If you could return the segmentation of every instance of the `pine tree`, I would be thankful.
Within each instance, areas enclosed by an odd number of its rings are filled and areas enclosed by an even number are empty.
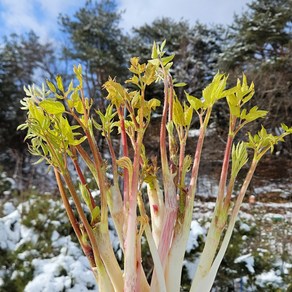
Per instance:
[[[54,57],[52,48],[50,44],[41,44],[37,35],[33,31],[23,35],[13,35],[4,37],[2,46],[0,49],[0,121],[0,143],[1,153],[0,160],[9,170],[11,162],[15,162],[15,158],[21,156],[25,146],[23,142],[23,135],[16,131],[17,126],[24,121],[25,117],[23,112],[20,108],[20,101],[24,94],[23,89],[23,85],[31,84],[35,81],[34,77],[38,78],[43,75],[51,75],[56,73],[51,68],[54,63]]]
[[[292,8],[292,0],[257,0],[247,4],[248,10],[241,16],[236,15],[233,23],[230,28],[228,41],[223,55],[222,53],[221,64],[226,68],[233,68],[245,64],[257,62],[256,63],[276,62],[283,58],[285,58],[291,48],[292,24],[292,16],[291,12]]]
[[[127,39],[123,34],[119,25],[121,18],[121,13],[117,12],[117,7],[114,0],[104,0],[100,1],[87,1],[84,7],[80,8],[75,14],[73,18],[66,15],[61,15],[60,20],[62,29],[68,36],[72,46],[64,48],[63,52],[65,57],[70,59],[76,64],[81,63],[84,68],[85,80],[90,97],[102,97],[102,85],[107,81],[109,76],[125,76],[127,65],[125,60]]]

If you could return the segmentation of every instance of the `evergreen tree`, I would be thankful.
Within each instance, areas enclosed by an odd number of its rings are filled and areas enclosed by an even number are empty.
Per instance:
[[[60,20],[62,29],[68,36],[72,46],[64,48],[63,52],[65,57],[71,59],[75,64],[82,63],[87,89],[91,97],[101,97],[102,93],[102,85],[107,81],[109,76],[113,77],[118,76],[126,76],[126,71],[127,65],[125,56],[127,49],[126,50],[127,39],[123,34],[119,24],[121,17],[121,13],[117,12],[115,1],[111,0],[104,0],[100,1],[87,1],[85,5],[75,13],[74,17],[70,17],[66,15],[61,15]]]
[[[280,59],[285,58],[291,48],[292,24],[292,0],[255,0],[248,4],[247,5],[249,9],[241,16],[236,15],[233,23],[230,28],[227,45],[221,59],[221,64],[226,68],[233,68],[245,64],[252,64],[252,67],[256,63],[276,62]]]
[[[248,5],[248,9],[242,16],[236,15],[233,23],[229,29],[224,47],[224,51],[221,55],[219,63],[221,68],[225,71],[237,71],[239,76],[243,70],[248,75],[249,79],[253,80],[257,87],[257,105],[270,111],[264,122],[267,127],[274,128],[286,120],[291,120],[292,102],[292,88],[291,84],[292,76],[292,13],[292,0],[254,0]],[[285,144],[286,149],[291,149],[292,141],[290,137]]]
[[[21,156],[24,148],[23,137],[20,132],[16,132],[17,126],[24,121],[25,117],[23,112],[20,108],[20,101],[24,95],[23,86],[35,82],[34,77],[40,78],[40,76],[55,74],[52,70],[52,66],[54,63],[53,51],[50,44],[41,44],[37,35],[33,31],[25,35],[18,35],[14,34],[8,37],[4,37],[2,45],[0,48],[0,143],[1,153],[0,160],[9,170],[10,162],[15,162],[15,158]]]

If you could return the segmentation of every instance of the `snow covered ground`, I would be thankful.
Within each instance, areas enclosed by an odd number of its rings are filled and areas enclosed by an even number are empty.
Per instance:
[[[49,195],[31,196],[25,201],[16,205],[9,200],[2,205],[2,216],[0,220],[0,291],[51,292],[68,291],[72,292],[87,291],[97,291],[98,289],[86,258],[83,254],[76,240],[71,235],[71,231],[64,210],[56,198]],[[223,274],[227,274],[235,290],[240,286],[245,291],[286,291],[292,276],[292,203],[283,201],[278,203],[257,202],[254,206],[244,202],[229,252],[226,256],[226,262],[222,263],[215,285],[219,290],[224,286]],[[203,201],[195,200],[194,219],[192,223],[186,251],[187,255],[184,264],[184,280],[190,278],[194,275],[197,265],[199,256],[215,203],[211,201]],[[117,238],[113,232],[111,237],[116,250],[117,248]],[[22,290],[16,290],[17,285],[22,285]]]
[[[42,257],[42,255],[36,248],[42,234],[32,227],[27,227],[22,221],[24,209],[31,208],[34,202],[30,201],[20,204],[16,209],[10,202],[6,202],[3,207],[5,216],[0,219],[0,249],[17,253],[17,260],[22,261],[33,270],[33,277],[27,284],[24,289],[25,292],[41,292],[64,291],[76,292],[97,290],[96,284],[86,257],[82,253],[77,243],[73,241],[70,235],[65,236],[60,234],[55,230],[52,232],[49,244],[51,249],[51,255]],[[3,286],[6,271],[1,268],[0,275],[0,284]],[[11,276],[14,279],[26,272],[14,270]],[[21,252],[21,247],[28,243],[35,248]],[[44,214],[39,214],[38,218],[44,222],[44,233],[46,232],[45,227],[47,218],[44,218]],[[49,204],[51,208],[61,207],[54,201],[50,199]],[[66,218],[62,221],[51,221],[52,225],[58,225],[67,222]]]

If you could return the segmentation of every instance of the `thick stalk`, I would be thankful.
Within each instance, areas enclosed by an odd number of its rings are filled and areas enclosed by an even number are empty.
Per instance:
[[[218,194],[217,199],[216,206],[221,207],[224,197],[226,184],[228,173],[229,164],[232,147],[233,139],[234,139],[234,135],[229,133],[225,150],[223,162],[221,170],[221,172],[218,190]]]
[[[239,210],[247,189],[253,176],[255,170],[258,162],[258,160],[254,159],[251,165],[247,175],[237,198],[231,217],[229,224],[222,243],[217,255],[213,263],[211,268],[207,274],[196,273],[196,274],[193,280],[190,292],[200,292],[205,291],[207,292],[211,290],[214,281],[221,262],[227,249],[235,224]]]
[[[98,179],[97,183],[100,191],[101,203],[101,222],[103,223],[107,223],[107,216],[108,210],[107,206],[106,189],[106,184],[105,179],[104,168],[101,156],[95,141],[90,132],[86,129],[85,131],[90,148],[91,151],[93,155],[94,165],[97,173]]]
[[[175,229],[171,247],[168,256],[168,264],[165,272],[166,290],[169,291],[180,291],[180,287],[182,268],[185,253],[186,245],[187,241],[189,237],[189,228],[185,224],[179,227],[177,223]],[[191,215],[192,218],[192,212]]]
[[[111,243],[109,235],[108,225],[103,225],[103,223],[99,223],[94,229],[94,232],[97,243],[101,258],[103,262],[110,279],[114,288],[116,292],[120,291],[122,292],[124,283],[123,279],[123,275],[115,256]]]
[[[145,227],[145,233],[146,237],[149,247],[152,257],[154,263],[155,271],[158,283],[159,291],[162,292],[171,291],[166,289],[166,286],[164,277],[164,273],[162,265],[158,254],[156,245],[153,238],[149,224],[148,222],[147,225]],[[156,292],[152,286],[151,291],[152,292]]]
[[[166,181],[169,170],[168,169],[168,162],[166,146],[166,125],[167,121],[168,103],[168,98],[169,100],[168,93],[168,87],[169,87],[167,78],[165,78],[164,83],[164,100],[163,113],[161,122],[160,133],[160,150],[161,158],[162,172],[163,176],[164,186],[166,185]],[[165,190],[165,194],[166,192],[166,188]]]
[[[168,166],[168,162],[166,148],[166,127],[167,115],[169,104],[169,91],[171,87],[169,81],[168,75],[165,75],[164,82],[164,104],[162,120],[161,124],[160,137],[160,147],[163,179],[165,198],[165,212],[163,226],[161,234],[161,238],[159,242],[158,251],[161,261],[163,267],[165,267],[167,256],[170,246],[171,241],[173,234],[173,229],[175,222],[177,213],[177,209],[176,188],[173,181],[173,176],[169,170]],[[155,275],[155,273],[152,274]]]
[[[220,181],[219,186],[218,195],[214,212],[208,232],[203,251],[200,258],[197,271],[198,274],[206,275],[210,269],[211,266],[216,254],[220,241],[221,235],[224,229],[226,223],[227,217],[227,210],[226,213],[223,209],[223,204],[225,189],[227,178],[229,162],[232,146],[233,139],[233,135],[229,134],[226,146],[223,162]]]
[[[141,149],[143,134],[141,128],[138,134],[135,150],[135,153],[133,165],[133,175],[130,186],[129,195],[129,204],[127,221],[124,222],[127,224],[126,229],[127,230],[125,240],[125,260],[124,275],[125,279],[124,286],[124,292],[130,292],[139,291],[137,290],[140,286],[140,284],[137,280],[137,249],[136,245],[137,221],[137,200],[139,180],[140,161]],[[142,120],[140,116],[140,124],[142,128]],[[141,114],[143,114],[141,109]]]
[[[124,248],[123,244],[124,240],[123,230],[124,220],[123,203],[120,192],[118,184],[114,184],[108,191],[108,204],[111,216],[113,220],[117,233],[120,243],[121,248],[124,252]]]
[[[129,156],[128,151],[127,135],[126,132],[124,117],[123,109],[119,107],[117,110],[119,118],[121,125],[121,139],[123,151],[123,156],[127,157]],[[124,211],[127,212],[127,205],[129,202],[129,173],[127,169],[125,168],[124,167],[123,173],[123,177],[124,177],[123,181],[123,185],[124,193],[123,191],[124,201]]]
[[[147,215],[142,197],[141,193],[140,192],[138,198],[138,202],[139,210],[141,215],[141,219],[142,223],[140,228],[145,231],[145,233],[147,241],[153,261],[157,279],[158,279],[158,283],[159,291],[162,292],[166,292],[166,288],[165,284],[164,275],[163,269],[161,263],[157,249],[157,246],[154,240],[149,223],[149,219]],[[151,291],[157,291],[152,287],[151,287]],[[144,287],[142,291],[146,291]],[[150,286],[148,289],[150,290]]]
[[[84,226],[89,239],[90,243],[91,244],[95,262],[97,266],[97,270],[99,275],[98,279],[99,281],[99,287],[104,287],[105,291],[113,291],[113,287],[110,279],[105,269],[104,264],[101,259],[100,256],[96,239],[92,229],[89,223],[88,222],[81,205],[73,183],[68,173],[64,173],[63,176],[72,197],[76,207],[77,211],[78,214]]]
[[[123,233],[124,217],[123,206],[123,202],[121,194],[119,187],[118,174],[118,169],[116,159],[116,157],[111,140],[109,136],[106,136],[107,140],[111,157],[112,159],[113,181],[113,186],[111,186],[108,190],[107,200],[109,208],[119,239],[122,250],[124,250],[123,242],[124,238]]]
[[[88,186],[87,187],[87,182],[83,173],[78,162],[78,159],[76,155],[76,150],[77,149],[73,148],[71,150],[74,156],[72,157],[71,158],[76,171],[80,180],[82,185],[86,188],[90,197],[90,203],[91,201],[92,210],[96,205],[94,199]]]
[[[193,208],[193,204],[197,185],[197,181],[200,162],[203,145],[206,131],[206,129],[208,125],[212,110],[213,109],[211,107],[207,109],[207,112],[203,123],[200,116],[201,125],[200,128],[200,133],[198,139],[192,170],[190,183],[188,193],[189,201],[188,199],[189,204],[188,208]]]
[[[172,289],[172,287],[175,287],[173,291],[177,291],[177,290],[180,285],[181,275],[182,269],[182,265],[184,257],[186,244],[189,236],[189,232],[192,219],[194,199],[195,194],[196,190],[197,180],[201,156],[204,141],[207,125],[208,125],[212,109],[213,108],[208,108],[203,122],[201,115],[200,117],[201,125],[195,154],[190,183],[188,191],[186,198],[185,209],[185,214],[183,220],[183,224],[179,224],[177,223],[174,231],[174,235],[168,259],[168,268],[166,272],[166,281],[167,289]]]
[[[149,200],[151,219],[151,224],[153,237],[157,248],[158,248],[160,238],[162,229],[162,226],[164,214],[164,207],[162,191],[160,189],[158,182],[159,181],[155,178],[153,182],[147,184],[147,191]]]
[[[137,265],[136,250],[136,235],[137,231],[136,227],[137,223],[137,217],[136,213],[137,205],[137,191],[136,186],[137,180],[133,178],[132,189],[130,193],[129,204],[128,215],[126,225],[127,223],[127,231],[125,239],[125,247],[124,245],[125,253],[124,274],[125,278],[125,282],[124,291],[129,292],[136,291],[137,279],[137,273],[136,269]],[[135,166],[140,162],[137,162],[137,157],[135,157]],[[137,171],[135,169],[134,173]]]
[[[229,131],[226,145],[224,155],[222,166],[218,190],[218,196],[217,196],[215,209],[213,219],[218,220],[218,212],[222,209],[225,192],[226,185],[228,173],[229,165],[230,158],[232,150],[232,146],[235,135],[234,131],[236,124],[236,120],[238,119],[234,116],[230,114],[229,127]]]
[[[97,268],[93,268],[93,271],[96,278],[97,276],[95,275],[98,275],[98,287],[99,291],[114,292],[115,292],[114,288],[111,282],[107,272],[103,264],[100,266],[95,267]]]

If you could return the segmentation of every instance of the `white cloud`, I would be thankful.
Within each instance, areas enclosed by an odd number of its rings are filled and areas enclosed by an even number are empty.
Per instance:
[[[219,23],[228,24],[232,22],[234,12],[242,12],[243,8],[249,0],[175,0],[117,0],[119,9],[125,11],[121,25],[127,32],[133,27],[141,26],[146,23],[150,23],[155,19],[163,16],[170,17],[178,21],[182,19],[189,21],[190,24],[194,24],[198,20],[204,23]],[[85,0],[80,1],[76,0],[0,0],[0,34],[21,33],[33,30],[40,36],[41,40],[46,41],[55,39],[59,31],[57,20],[59,13],[72,15],[76,11],[85,4]]]
[[[66,13],[79,6],[82,5],[81,1],[76,1],[64,0],[63,1],[57,0],[0,0],[0,20],[2,24],[2,28],[0,29],[0,33],[6,34],[15,33],[20,34],[32,30],[39,36],[42,41],[54,40],[54,34],[58,33],[57,16],[58,18],[59,13]]]
[[[122,25],[127,30],[147,23],[151,23],[156,18],[165,16],[177,20],[183,19],[189,21],[190,24],[194,24],[198,20],[206,24],[215,23],[230,24],[233,19],[234,12],[241,13],[243,9],[250,0],[204,0],[206,1],[198,0],[153,0],[138,1],[136,0],[120,0],[120,8],[125,11],[123,18],[124,19]]]

